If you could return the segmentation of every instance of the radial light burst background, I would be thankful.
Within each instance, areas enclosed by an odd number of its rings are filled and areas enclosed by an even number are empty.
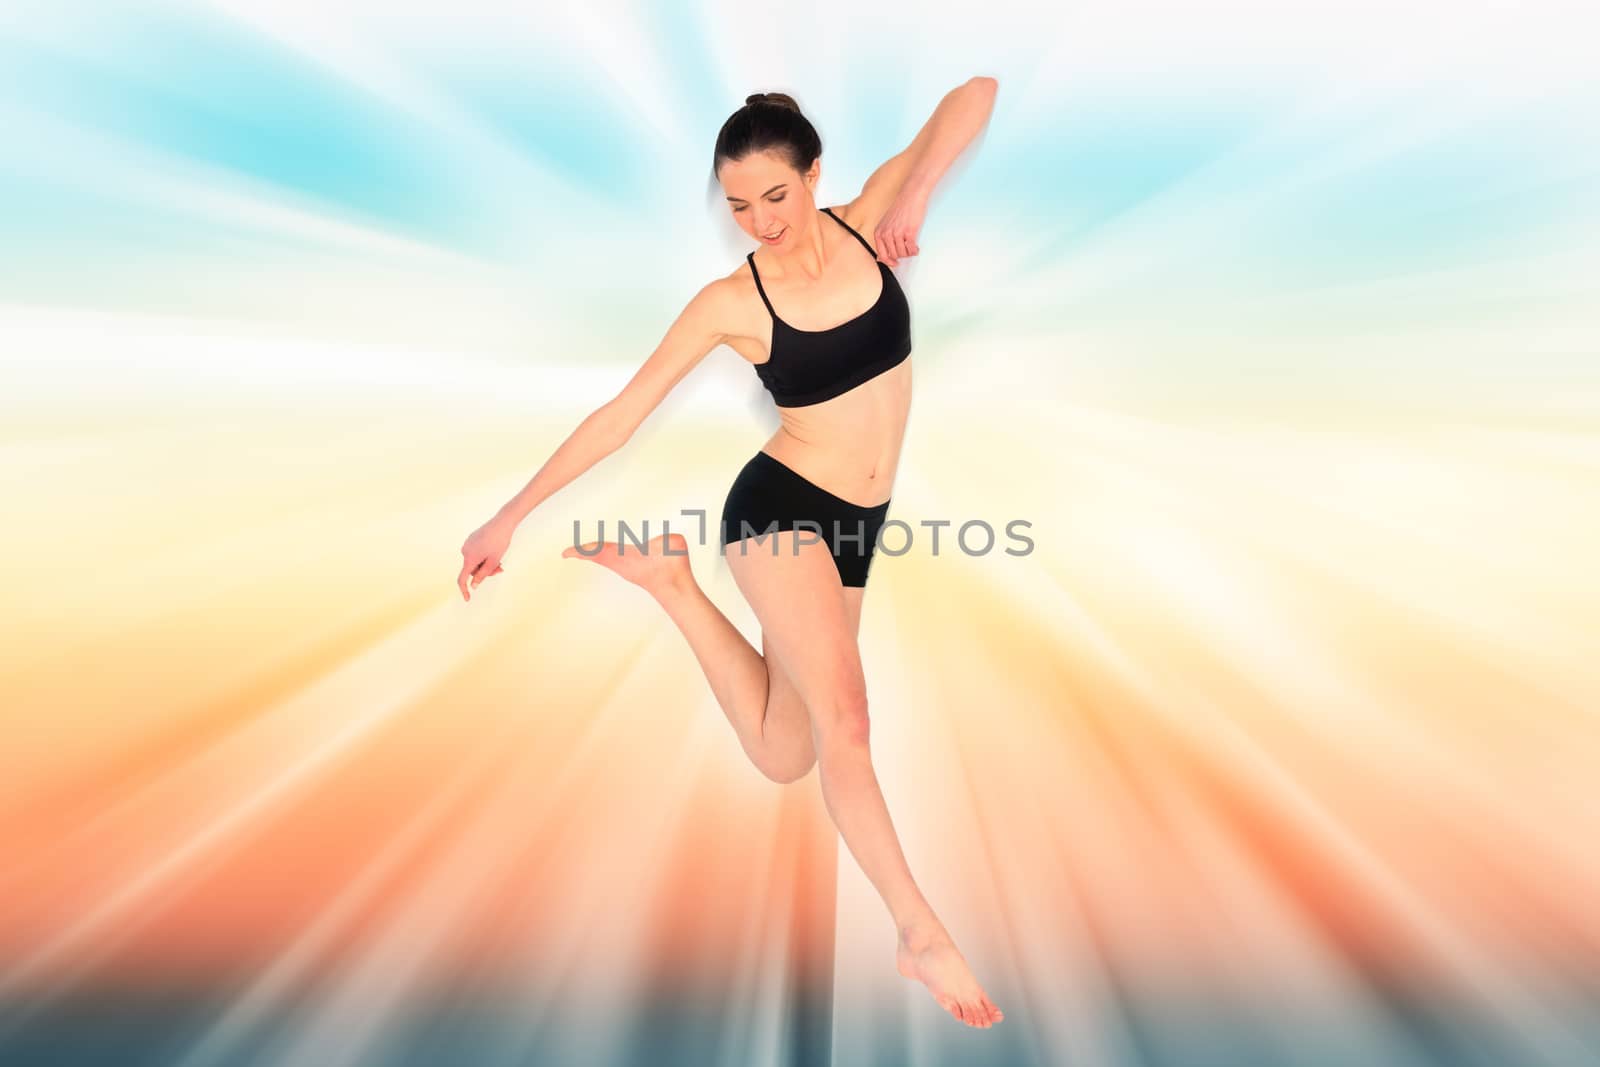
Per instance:
[[[1583,1065],[1600,1049],[1600,492],[1600,89],[1586,4],[523,4],[3,4],[0,8],[0,460],[8,519],[0,529],[0,1061],[10,1064],[624,1064]],[[989,131],[938,189],[916,256],[898,269],[914,311],[916,397],[892,513],[914,529],[908,552],[878,559],[862,625],[879,774],[914,870],[1007,1019],[992,1031],[967,1030],[893,970],[893,928],[820,806],[816,776],[778,788],[748,765],[684,642],[647,596],[595,567],[560,560],[573,528],[718,513],[727,484],[777,423],[753,372],[728,348],[712,352],[629,444],[526,521],[500,575],[465,605],[454,588],[460,545],[640,363],[690,296],[749,247],[706,189],[715,131],[750,91],[795,94],[824,136],[822,203],[842,203],[970,75],[1001,81]],[[760,636],[715,546],[690,528],[695,573],[748,637]],[[1027,520],[1032,553],[958,551],[954,525]]]

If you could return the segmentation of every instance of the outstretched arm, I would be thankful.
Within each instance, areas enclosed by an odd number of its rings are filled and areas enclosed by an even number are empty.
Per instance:
[[[719,279],[701,288],[675,320],[660,343],[618,395],[587,416],[529,481],[495,516],[467,538],[462,548],[463,562],[457,584],[464,599],[470,599],[468,581],[474,587],[500,570],[500,561],[518,524],[542,502],[628,442],[640,424],[701,359],[725,339],[718,325],[726,321],[729,293],[726,279]]]
[[[725,297],[719,280],[704,286],[688,303],[658,345],[617,396],[590,414],[525,486],[500,511],[514,523],[519,522],[540,503],[626,443],[645,419],[692,369],[725,338],[715,325],[723,318],[718,304]]]
[[[849,207],[861,230],[872,230],[879,258],[894,267],[899,258],[919,254],[916,240],[934,187],[988,123],[999,86],[995,77],[977,76],[947,93],[909,146],[876,169]]]

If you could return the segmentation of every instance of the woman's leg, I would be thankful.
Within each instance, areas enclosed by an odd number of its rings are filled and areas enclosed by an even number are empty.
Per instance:
[[[567,548],[562,556],[598,562],[649,592],[684,635],[747,755],[762,773],[776,782],[791,783],[807,774],[816,761],[810,718],[795,684],[763,633],[763,650],[759,653],[705,594],[693,576],[687,556],[666,554],[667,534],[647,542],[645,554],[632,546],[620,553],[617,544],[592,542],[583,546],[584,555]],[[849,609],[852,635],[858,631],[861,599],[857,590]],[[688,542],[681,535],[671,534],[672,552],[685,551]]]
[[[1000,1017],[917,886],[907,864],[871,763],[866,687],[847,596],[826,544],[784,532],[775,555],[769,547],[742,552],[731,546],[725,555],[735,580],[761,622],[764,636],[778,653],[809,712],[824,801],[850,852],[887,905],[898,931],[897,964],[903,976],[923,981],[943,1007],[962,1021],[985,1029]]]

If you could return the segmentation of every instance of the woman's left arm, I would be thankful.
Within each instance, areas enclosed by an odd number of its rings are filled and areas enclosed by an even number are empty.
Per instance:
[[[917,238],[934,188],[954,162],[988,124],[999,85],[994,77],[977,76],[947,93],[910,146],[873,175],[862,195],[867,200],[875,180],[882,176],[877,193],[889,199],[873,232],[880,257],[893,268],[901,258],[918,254]]]

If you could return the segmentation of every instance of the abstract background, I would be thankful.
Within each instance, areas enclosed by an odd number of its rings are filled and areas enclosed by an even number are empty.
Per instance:
[[[0,4],[0,570],[0,1062],[156,1064],[1581,1065],[1600,1050],[1600,639],[1600,312],[1600,98],[1591,10],[1577,3],[673,4],[27,3]],[[748,765],[680,635],[639,589],[559,557],[574,531],[716,513],[735,472],[777,422],[754,374],[729,348],[713,351],[632,440],[524,522],[501,575],[461,602],[458,547],[644,359],[688,298],[749,248],[707,186],[715,131],[750,91],[791,92],[823,134],[822,203],[842,203],[972,74],[1000,80],[989,129],[943,181],[901,280],[913,305],[916,393],[893,509],[916,533],[906,553],[877,559],[862,626],[877,770],[914,872],[1007,1019],[970,1031],[895,972],[888,915],[827,822],[814,775],[779,788]],[[754,642],[760,634],[715,548],[690,525],[692,565],[711,596]],[[1031,553],[955,551],[949,531],[966,520],[1027,521]],[[951,521],[938,553],[921,522]]]

